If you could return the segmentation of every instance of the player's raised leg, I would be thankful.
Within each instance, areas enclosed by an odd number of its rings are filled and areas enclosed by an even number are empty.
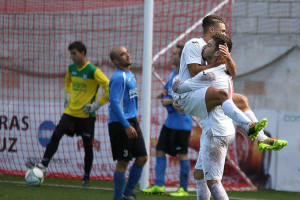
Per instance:
[[[263,130],[259,131],[257,138],[260,152],[261,151],[274,150],[280,150],[286,147],[288,143],[287,141],[283,140],[279,140],[275,138],[269,138],[269,137],[265,135]],[[233,96],[233,100],[237,107],[242,110],[249,119],[253,122],[258,122],[258,121],[253,111],[252,111],[247,97],[243,95],[236,93],[234,93]]]
[[[254,123],[252,123],[250,119],[239,109],[229,97],[227,92],[223,90],[218,89],[211,87],[209,87],[206,92],[205,96],[205,100],[207,111],[208,112],[209,112],[214,108],[219,105],[222,105],[223,110],[225,114],[233,120],[239,125],[243,127],[248,133],[248,137],[251,139],[256,139],[259,132],[261,130],[267,126],[267,119],[263,118],[260,122]]]
[[[47,168],[52,158],[56,152],[58,148],[60,140],[64,135],[67,131],[68,132],[73,123],[73,119],[70,115],[64,114],[63,114],[58,124],[53,133],[50,141],[46,148],[42,161],[40,163],[36,163],[29,161],[25,163],[27,167],[31,168],[35,166],[40,168],[43,171],[44,175],[47,173]]]

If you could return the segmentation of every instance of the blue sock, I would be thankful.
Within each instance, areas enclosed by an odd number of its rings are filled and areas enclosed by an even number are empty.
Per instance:
[[[142,173],[143,167],[138,166],[134,164],[133,164],[130,170],[129,176],[126,188],[125,187],[124,195],[126,196],[130,196],[132,195],[135,188],[137,184],[140,179]]]
[[[155,185],[160,186],[164,186],[165,182],[165,173],[167,164],[166,157],[156,157],[155,174]]]
[[[189,159],[187,160],[181,160],[180,163],[181,168],[180,169],[180,187],[183,187],[186,192],[188,188],[189,175],[190,167],[190,161]]]
[[[115,170],[114,175],[114,200],[121,200],[123,197],[125,182],[125,172],[116,172]]]

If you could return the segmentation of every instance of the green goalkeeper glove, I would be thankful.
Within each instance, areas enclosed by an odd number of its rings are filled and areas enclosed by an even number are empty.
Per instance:
[[[69,106],[70,94],[71,93],[65,93],[64,107],[65,108]]]
[[[89,104],[84,105],[83,110],[86,114],[89,114],[94,112],[100,108],[101,107],[98,102],[93,102],[95,103]]]

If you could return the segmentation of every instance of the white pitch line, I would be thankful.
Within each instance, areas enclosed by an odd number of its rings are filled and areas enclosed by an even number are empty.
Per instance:
[[[50,184],[44,183],[42,184],[46,186],[57,187],[74,188],[88,189],[99,190],[104,190],[111,191],[115,190],[113,188],[99,187],[86,187],[70,185],[56,184]],[[23,185],[21,186],[26,185],[26,183],[22,181],[10,181],[0,180],[0,184],[1,182],[4,183],[20,184]],[[234,197],[230,197],[230,199],[235,200],[266,200],[264,199],[252,199],[244,198]],[[166,187],[167,191],[175,191],[172,187],[168,189]],[[189,196],[197,197],[196,196],[196,195],[190,194]]]
[[[59,187],[74,188],[88,189],[101,190],[108,190],[112,191],[114,190],[113,188],[99,187],[87,187],[77,186],[71,185],[55,184],[51,184],[43,183],[42,185],[54,187]],[[19,184],[25,185],[27,183],[20,181],[6,181],[0,180],[0,182],[4,183],[8,183]]]

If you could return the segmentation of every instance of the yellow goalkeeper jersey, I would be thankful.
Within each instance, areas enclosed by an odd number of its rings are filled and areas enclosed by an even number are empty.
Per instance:
[[[109,80],[100,69],[95,66],[88,61],[83,67],[79,69],[74,63],[69,66],[65,78],[65,92],[71,94],[70,97],[69,106],[65,108],[64,113],[75,117],[82,118],[87,118],[91,116],[96,117],[96,113],[88,114],[84,113],[83,108],[84,104],[89,104],[95,102],[97,98],[99,86],[104,89],[104,93],[98,102],[101,106],[108,102],[109,94]]]

